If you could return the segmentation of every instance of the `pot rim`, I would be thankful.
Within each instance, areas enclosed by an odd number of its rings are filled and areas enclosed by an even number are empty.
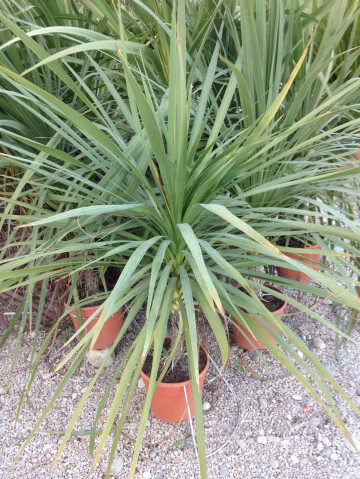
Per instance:
[[[268,283],[264,283],[264,286],[277,291],[278,292],[282,294],[284,294],[284,292],[277,287]],[[283,302],[282,306],[278,309],[274,311],[267,310],[271,313],[276,315],[278,311],[279,311],[286,307],[288,303],[287,302],[286,300],[283,300]],[[249,311],[244,311],[245,313],[246,314],[251,317],[251,313],[247,312]],[[239,285],[238,284],[237,289],[241,288],[241,285]],[[231,315],[232,319],[236,321],[237,322],[235,318]]]
[[[190,385],[190,379],[188,379],[188,380],[180,382],[172,383],[160,382],[158,386],[156,387],[169,388],[177,388]],[[206,362],[205,366],[201,372],[199,374],[199,379],[200,377],[201,376],[205,376],[206,373],[209,367],[209,356],[205,347],[201,345],[201,347],[205,353],[206,357]],[[145,373],[141,370],[140,372],[142,377],[148,378],[150,381],[150,377]]]
[[[310,244],[310,245],[299,247],[295,247],[287,246],[287,248],[298,249],[311,249],[322,250],[322,248],[320,245],[316,244]],[[296,255],[296,253],[286,252],[285,251],[284,255],[291,254],[292,254]],[[284,247],[286,246],[276,244],[276,246],[280,247]],[[300,254],[299,252],[298,254]],[[314,254],[316,254],[315,252]]]
[[[83,314],[90,314],[90,315],[96,311],[102,303],[97,304],[99,305],[91,306],[80,306],[80,309]],[[73,318],[77,318],[76,309],[74,306],[73,309],[70,310],[68,314]],[[92,319],[94,320],[99,320],[102,313],[102,311],[100,311],[99,315],[98,315]],[[123,309],[123,306],[116,311],[122,313]],[[66,300],[64,304],[66,308]],[[81,318],[84,319],[89,319],[87,318]],[[73,306],[75,305],[70,305]]]
[[[284,292],[277,287],[268,283],[264,283],[264,286],[274,290],[282,294],[284,294]],[[283,304],[280,308],[276,310],[271,312],[272,311],[268,310],[270,313],[275,314],[282,309],[286,307],[288,303],[287,302],[286,300],[283,300]]]
[[[100,303],[94,306],[80,306],[80,309],[83,310],[92,310],[90,309],[96,310],[100,305],[101,307],[102,302],[100,302]],[[73,307],[69,314],[71,313],[71,311],[75,310],[75,307],[74,302],[67,307]],[[66,300],[65,302],[64,300],[64,306],[68,305],[67,304]],[[118,309],[121,310],[123,309],[123,306],[121,306],[121,308]]]

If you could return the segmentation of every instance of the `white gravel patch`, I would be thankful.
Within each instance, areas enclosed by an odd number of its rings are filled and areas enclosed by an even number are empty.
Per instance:
[[[332,422],[324,414],[309,394],[268,353],[264,354],[268,368],[251,351],[244,351],[236,345],[232,337],[229,366],[225,377],[238,396],[241,409],[239,427],[234,437],[226,447],[208,459],[209,478],[218,479],[223,477],[249,479],[259,478],[296,479],[360,479],[360,456]],[[28,364],[29,348],[22,346],[8,395],[3,395],[15,346],[15,338],[11,337],[0,351],[0,478],[17,479],[104,478],[111,444],[109,440],[98,465],[91,471],[93,456],[88,453],[89,436],[72,436],[56,467],[52,471],[51,466],[62,436],[40,433],[36,435],[14,466],[10,467],[20,448],[60,381],[60,376],[49,371],[44,364],[40,365],[38,375],[20,412],[16,428],[13,421],[25,378]],[[186,479],[199,477],[189,424],[184,422],[173,434],[174,425],[164,424],[150,414],[142,454],[135,477],[155,479],[175,478]],[[301,313],[289,316],[288,323],[305,341],[349,395],[360,404],[360,362],[359,347],[349,342],[341,351],[341,366],[337,363],[335,352],[335,335],[320,323]],[[220,447],[232,434],[238,419],[236,398],[222,385],[214,407],[209,406],[220,384],[214,374],[209,374],[204,385],[203,403],[207,403],[204,409],[206,441],[209,454]],[[80,370],[75,381],[70,382],[43,423],[42,429],[64,430],[86,386]],[[133,416],[124,429],[126,435],[121,438],[112,471],[114,477],[122,479],[128,476],[138,419],[136,408],[144,402],[145,390],[140,380],[129,416]],[[109,382],[109,378],[120,362],[124,351],[136,334],[135,326],[126,336],[117,352],[114,364],[103,372],[102,380],[96,384],[87,404],[76,425],[76,430],[89,434],[98,403]],[[336,401],[350,432],[360,445],[360,420],[338,396]],[[324,303],[315,310],[336,324],[331,304]],[[208,351],[217,362],[219,357],[212,335],[208,333]],[[112,396],[107,402],[98,427],[102,427]],[[64,344],[64,337],[56,340],[57,350]],[[31,344],[33,340],[30,333],[25,333],[26,340]],[[304,296],[303,301],[312,305],[312,298]],[[358,328],[353,337],[360,342],[360,334]],[[325,347],[318,341],[313,341],[320,337]],[[89,375],[95,371],[88,368]]]

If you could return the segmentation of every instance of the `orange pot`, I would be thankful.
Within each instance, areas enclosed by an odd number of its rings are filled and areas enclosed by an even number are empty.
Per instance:
[[[114,343],[123,325],[123,308],[120,308],[117,312],[110,316],[104,324],[96,341],[94,344],[93,349],[103,349],[110,345]],[[86,320],[97,310],[99,306],[92,306],[88,307],[81,307],[82,323]],[[79,327],[78,324],[78,320],[75,308],[69,313],[72,320],[77,331]],[[94,318],[85,329],[85,333],[89,331],[93,328],[100,317],[100,316]]]
[[[194,408],[190,380],[177,383],[170,383],[160,382],[153,395],[150,408],[155,417],[167,423],[176,423],[181,420],[187,420],[189,417],[184,389],[185,387],[189,405],[191,417],[194,417]],[[203,348],[207,359],[205,367],[199,374],[200,390],[202,391],[204,379],[209,366],[209,358],[206,350]],[[145,384],[146,390],[148,390],[150,379],[142,370],[141,375]]]
[[[308,283],[311,279],[311,277],[305,273],[284,267],[277,266],[277,270],[278,276],[300,282],[304,283]],[[320,269],[316,263],[314,266],[314,262],[319,263],[321,254],[305,254],[301,257],[295,254],[289,253],[284,254],[289,257],[303,262],[307,264],[311,265],[312,269],[316,270]],[[322,248],[318,245],[312,245],[303,249],[316,249],[321,250]]]
[[[351,161],[355,160],[360,161],[360,153],[356,153],[354,158],[349,158],[346,160]],[[350,166],[353,167],[359,166],[359,165],[354,163],[350,163]],[[347,166],[345,165],[339,165],[340,168],[344,168]]]
[[[237,326],[233,325],[232,328],[236,341],[239,345],[245,349],[250,350],[255,350],[254,345],[258,349],[266,349],[266,347],[252,335],[246,327],[238,322],[233,316],[232,318],[233,322],[235,322]],[[279,321],[287,305],[286,300],[283,305],[277,310],[272,313],[277,314]],[[277,342],[275,338],[266,330],[260,324],[252,315],[249,315],[256,323],[264,329],[264,332],[268,335],[270,340],[275,343]],[[271,288],[281,293],[281,290],[271,285]],[[265,318],[264,320],[269,324],[270,324]],[[272,329],[277,330],[272,326],[271,324]],[[269,287],[269,285],[265,285]],[[251,344],[249,340],[251,340]]]

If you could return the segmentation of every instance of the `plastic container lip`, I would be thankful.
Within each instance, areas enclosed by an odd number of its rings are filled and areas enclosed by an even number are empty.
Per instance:
[[[190,385],[190,379],[182,382],[171,383],[161,382],[159,383],[158,387],[167,388],[171,388]],[[209,358],[208,354],[206,350],[202,345],[201,347],[205,353],[206,357],[206,362],[205,366],[201,372],[200,371],[199,376],[205,375],[208,369],[209,365]],[[144,377],[148,378],[150,381],[150,377],[145,373],[141,370],[141,375]]]

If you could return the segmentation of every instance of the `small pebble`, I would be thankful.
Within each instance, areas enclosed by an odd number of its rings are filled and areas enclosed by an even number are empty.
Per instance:
[[[124,466],[124,459],[121,457],[115,457],[113,462],[111,466],[111,473],[115,475],[119,475],[123,470]]]
[[[355,388],[356,386],[356,385],[355,381],[351,380],[349,380],[349,384],[350,386]]]
[[[360,387],[359,385],[356,389],[356,393],[359,397],[360,395]]]
[[[335,452],[334,452],[330,455],[330,459],[334,460],[335,461],[339,459],[339,457],[337,453]]]
[[[259,399],[259,403],[261,407],[266,408],[268,407],[268,403],[267,402],[264,398],[260,397]]]
[[[92,429],[92,427],[90,426],[86,426],[82,429],[85,431],[91,431]]]
[[[326,458],[330,458],[331,454],[332,454],[332,450],[331,447],[328,447],[324,448],[322,452],[323,454]]]
[[[322,441],[326,446],[330,446],[331,445],[331,441],[326,437],[324,437],[323,436]]]
[[[309,425],[313,427],[318,427],[320,424],[320,419],[317,417],[312,417],[309,421]]]
[[[293,397],[292,398],[297,401],[301,401],[302,400],[302,396],[298,395],[299,394],[295,394],[291,396]]]
[[[286,439],[282,441],[281,440],[281,444],[284,446],[288,446],[290,443],[291,442],[287,439]]]
[[[279,461],[276,459],[272,457],[271,457],[269,461],[270,466],[274,469],[277,469],[279,466]]]
[[[292,463],[294,464],[298,464],[299,462],[299,460],[297,456],[295,455],[291,455],[291,459],[290,457]]]
[[[246,446],[246,441],[244,440],[239,440],[238,439],[237,444],[239,448],[240,449],[244,449]]]
[[[229,471],[227,467],[225,466],[221,466],[219,470],[220,475],[225,476],[229,476]]]
[[[257,361],[259,358],[258,354],[254,353],[252,353],[250,357],[251,360],[253,361]]]
[[[72,399],[76,399],[77,395],[78,394],[74,392],[74,393],[71,394]]]
[[[249,437],[252,436],[252,431],[248,430],[247,429],[244,433],[245,437]]]
[[[262,428],[260,431],[259,429],[259,434],[260,436],[264,436],[265,434],[264,430]]]
[[[30,334],[30,338],[33,339],[35,338],[35,331],[31,331]]]
[[[209,410],[211,406],[209,402],[204,402],[203,405],[203,411],[207,411]]]
[[[273,435],[268,435],[270,436],[267,436],[269,442],[274,443],[278,443],[282,440],[278,437]]]
[[[319,452],[321,452],[324,448],[324,446],[322,442],[318,442],[316,447]]]
[[[263,445],[267,443],[267,439],[266,436],[258,436],[256,440],[258,442],[256,443],[262,444],[263,444]]]
[[[273,431],[272,428],[269,427],[265,429],[265,433],[268,434],[272,434]]]
[[[313,345],[316,349],[323,350],[326,348],[326,345],[324,341],[319,337],[315,337],[312,342]]]
[[[300,458],[300,463],[303,465],[307,465],[309,461],[308,460],[307,458]]]
[[[143,478],[146,479],[151,479],[151,475],[152,476],[150,472],[149,471],[145,471],[143,475]]]
[[[43,450],[46,451],[51,449],[51,445],[50,444],[46,444],[45,446],[44,444]]]
[[[0,387],[0,396],[5,394],[5,388],[4,387]]]
[[[137,386],[141,389],[145,388],[145,384],[141,376],[138,381]]]
[[[153,451],[152,451],[149,456],[151,457],[149,458],[153,458],[152,459],[156,457],[156,453]]]
[[[86,358],[89,363],[93,366],[98,369],[102,365],[110,350],[112,346],[113,345],[110,345],[103,349],[98,349],[88,350],[86,354]],[[112,353],[108,359],[104,367],[111,367],[115,360],[115,354],[113,351]]]

